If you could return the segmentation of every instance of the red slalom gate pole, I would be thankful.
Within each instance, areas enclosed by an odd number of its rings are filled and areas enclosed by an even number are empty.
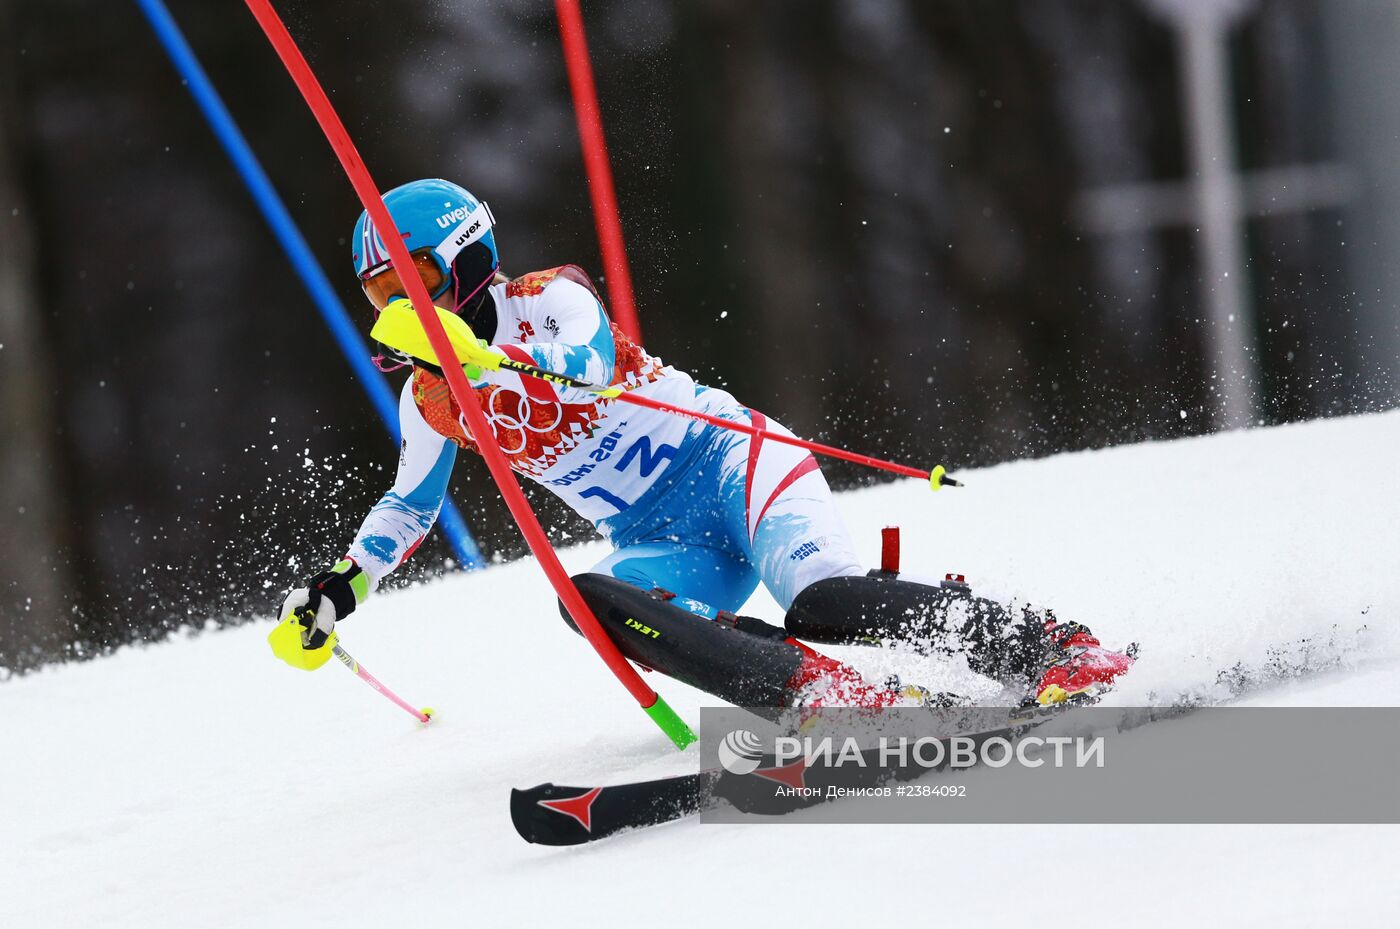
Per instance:
[[[444,362],[441,366],[451,392],[465,418],[472,435],[515,520],[555,590],[587,640],[636,701],[680,749],[697,739],[691,729],[643,680],[607,636],[564,569],[514,477],[490,427],[417,272],[399,274],[436,356]],[[361,157],[325,93],[294,40],[268,0],[245,0],[316,118],[385,245],[393,268],[414,269],[413,261]]]
[[[624,332],[635,341],[642,342],[614,184],[580,6],[578,0],[555,0],[562,45],[574,106],[597,232],[600,244],[612,316]]]

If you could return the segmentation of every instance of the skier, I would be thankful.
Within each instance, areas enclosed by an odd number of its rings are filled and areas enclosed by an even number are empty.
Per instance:
[[[944,699],[891,679],[877,685],[799,640],[834,643],[916,640],[933,652],[964,654],[973,670],[1012,684],[1040,705],[1093,697],[1131,664],[1130,656],[1105,649],[1086,627],[973,596],[965,584],[928,585],[888,572],[866,572],[857,559],[816,460],[804,450],[491,367],[494,354],[790,436],[782,426],[656,358],[610,323],[597,292],[583,271],[571,264],[510,279],[501,274],[491,210],[460,185],[428,178],[393,189],[384,199],[434,303],[464,320],[473,335],[466,372],[510,467],[547,488],[592,523],[616,550],[574,582],[608,634],[628,658],[738,705],[767,707],[845,705],[876,707],[936,702]],[[287,596],[280,613],[286,625],[296,623],[306,652],[329,652],[328,637],[421,542],[437,518],[457,451],[475,447],[439,367],[398,340],[374,356],[379,369],[412,368],[400,398],[402,442],[395,484],[368,513],[343,559]],[[378,231],[363,213],[352,232],[352,256],[361,287],[376,312],[422,333]],[[761,581],[786,612],[785,629],[736,613]]]

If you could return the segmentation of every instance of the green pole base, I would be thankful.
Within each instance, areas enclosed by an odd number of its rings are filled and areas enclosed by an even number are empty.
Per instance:
[[[643,709],[648,715],[677,747],[682,750],[699,739],[696,734],[666,702],[658,693],[655,703]]]

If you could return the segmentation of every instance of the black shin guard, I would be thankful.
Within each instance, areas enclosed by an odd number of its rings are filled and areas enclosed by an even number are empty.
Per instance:
[[[739,706],[776,707],[785,705],[788,696],[786,686],[803,658],[799,649],[781,640],[786,634],[766,624],[759,624],[776,635],[702,618],[656,595],[609,576],[589,573],[576,576],[572,580],[612,641],[627,658]],[[576,632],[578,627],[561,604],[561,615]]]
[[[1015,615],[999,602],[974,597],[964,584],[940,587],[900,579],[892,575],[872,573],[868,576],[842,576],[817,581],[800,592],[785,617],[786,630],[797,638],[827,644],[879,644],[886,640],[899,640],[928,652],[965,654],[973,671],[1004,681],[1026,679],[1045,652],[1046,641],[1042,625],[1034,615]]]

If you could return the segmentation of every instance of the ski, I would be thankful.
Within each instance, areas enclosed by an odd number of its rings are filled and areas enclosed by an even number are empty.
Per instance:
[[[512,823],[525,841],[548,846],[582,845],[626,831],[674,822],[702,812],[717,802],[727,802],[741,811],[763,815],[779,815],[825,800],[774,797],[773,782],[795,785],[804,777],[807,786],[824,786],[822,769],[793,763],[784,767],[761,767],[751,774],[739,776],[716,768],[686,775],[605,786],[558,786],[548,782],[529,789],[512,789],[510,803]],[[1166,695],[1152,693],[1149,706],[1127,710],[1117,727],[1122,731],[1189,714],[1203,707],[1224,705],[1300,678],[1340,667],[1353,652],[1333,637],[1321,642],[1308,640],[1271,647],[1264,661],[1251,665],[1242,662],[1219,672],[1213,685]],[[1096,696],[1055,705],[1007,707],[1007,724],[975,734],[977,738],[1019,737],[1035,726],[1073,708],[1095,704]],[[909,781],[933,772],[931,768],[883,768],[880,777]]]
[[[548,782],[529,789],[511,789],[510,816],[517,833],[528,843],[555,846],[582,845],[626,831],[664,824],[696,815],[723,800],[742,812],[776,816],[826,801],[825,787],[837,783],[847,787],[918,778],[947,766],[903,769],[872,762],[857,769],[859,781],[852,781],[852,773],[796,761],[785,765],[767,764],[749,774],[738,775],[716,768],[692,774],[606,786],[559,786]],[[1039,713],[1013,710],[1005,725],[974,733],[960,733],[981,741],[996,737],[1016,737],[1050,715],[1042,709]],[[817,788],[816,793],[775,792],[774,786]]]
[[[608,786],[581,787],[559,786],[549,783],[526,789],[512,789],[510,803],[511,818],[517,832],[528,843],[554,846],[567,846],[588,843],[626,830],[659,825],[698,813],[713,799],[713,789],[722,771],[712,770],[693,774]]]

